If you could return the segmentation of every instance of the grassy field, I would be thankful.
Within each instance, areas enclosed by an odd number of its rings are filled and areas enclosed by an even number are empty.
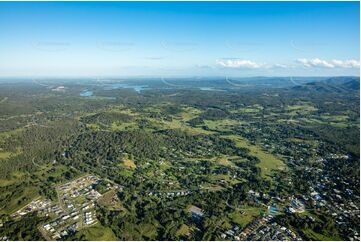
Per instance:
[[[295,105],[291,105],[287,106],[286,110],[291,111],[298,110],[296,111],[311,112],[319,110],[311,104],[307,103],[301,103],[303,104]]]
[[[137,124],[134,122],[128,122],[130,123],[124,122],[113,122],[111,126],[111,130],[114,131],[132,130],[133,130],[137,128]]]
[[[117,196],[115,191],[113,190],[111,190],[102,195],[103,196],[98,199],[98,203],[102,206],[106,207],[109,209],[120,210],[124,210],[124,208],[121,203]]]
[[[25,128],[20,128],[16,129],[4,132],[0,132],[0,140],[5,139],[13,135],[15,135],[20,133],[25,130],[23,129]]]
[[[224,119],[220,120],[204,120],[205,125],[211,130],[218,131],[231,131],[232,126],[234,126],[242,124],[241,122],[235,120],[227,119]]]
[[[216,160],[218,164],[225,166],[236,166],[227,158],[229,157],[217,157]]]
[[[157,226],[153,224],[149,223],[142,223],[138,225],[138,230],[142,235],[150,240],[155,240],[157,235]]]
[[[2,159],[6,159],[10,157],[13,153],[11,152],[2,151],[4,152],[0,152],[0,161]]]
[[[124,158],[123,163],[127,168],[134,169],[137,167],[133,160],[129,159],[125,159]]]
[[[38,189],[39,188],[28,186],[30,187],[26,187],[26,189],[22,189],[21,191],[17,191],[16,194],[12,194],[12,195],[11,199],[7,202],[6,203],[4,207],[0,208],[0,214],[11,214],[15,212],[24,206],[29,203],[35,198],[39,196]]]
[[[176,235],[179,236],[188,236],[190,233],[191,232],[189,226],[185,224],[182,224],[180,228],[177,230]]]
[[[8,152],[6,151],[0,152],[0,160],[2,159],[6,159],[12,156],[14,156],[18,155],[22,153],[22,149],[19,147],[17,147],[15,152]]]
[[[112,241],[117,240],[117,238],[111,229],[103,226],[98,223],[93,226],[82,229],[82,230],[79,232],[85,236],[86,240],[91,241]]]
[[[132,176],[134,171],[128,169],[124,169],[124,167],[122,164],[122,168],[120,168],[119,172],[118,170],[119,175],[126,177],[130,177]]]
[[[259,147],[255,145],[250,145],[246,140],[239,136],[235,135],[228,135],[226,136],[222,136],[220,137],[230,139],[236,141],[236,145],[239,147],[246,148],[250,150],[250,155],[257,157],[260,161],[261,162],[256,165],[261,168],[261,171],[262,177],[266,178],[270,176],[274,170],[282,170],[286,167],[282,160],[281,160],[272,154],[268,153],[264,151]]]
[[[11,192],[6,192],[0,195],[1,200],[2,199],[7,196],[7,201],[3,200],[5,201],[0,206],[0,214],[10,214],[16,211],[33,200],[35,197],[39,196],[39,187],[35,185],[29,185],[28,183],[30,176],[30,174],[23,172],[13,172],[9,179],[0,179],[0,187],[4,187],[12,185],[18,186],[16,190]],[[50,176],[59,183],[65,181],[64,174],[69,168],[65,166],[61,165],[56,165],[46,164],[38,165],[39,169],[31,174],[36,177],[39,182],[46,181]]]
[[[178,119],[174,119],[171,121],[164,121],[166,120],[161,121],[161,122],[155,119],[149,119],[153,124],[158,126],[161,129],[180,129],[191,134],[197,135],[198,134],[212,134],[215,132],[205,130],[201,128],[198,128],[192,127],[188,125],[182,120]]]
[[[340,128],[344,128],[349,126],[350,125],[358,126],[360,124],[358,123],[354,123],[343,120],[342,120],[343,118],[339,116],[336,116],[336,118],[329,118],[329,119],[313,116],[310,118],[299,118],[298,120],[303,122],[307,125],[329,125]]]
[[[228,214],[229,219],[234,223],[238,224],[243,228],[248,224],[251,222],[263,212],[264,212],[264,209],[255,207],[245,207],[241,209],[243,210],[233,212],[233,213]]]
[[[310,229],[304,229],[303,231],[307,236],[313,240],[318,241],[339,241],[342,239],[337,236],[336,237],[328,235],[321,234],[314,231]]]
[[[99,125],[94,123],[90,124],[86,124],[86,127],[97,131],[101,130]]]
[[[255,108],[244,108],[239,110],[242,110],[239,112],[243,113],[241,112],[246,113],[255,113],[261,111],[259,109]]]
[[[188,121],[194,118],[199,116],[202,112],[201,110],[191,107],[185,107],[184,109],[183,107],[183,112],[181,112],[180,116],[183,121]]]
[[[349,116],[345,115],[323,115],[319,116],[322,117],[320,118],[326,121],[333,121],[337,122],[346,121],[349,119]]]
[[[213,134],[214,132],[202,129],[203,128],[193,127],[189,126],[186,122],[198,116],[202,111],[192,107],[185,107],[182,112],[176,115],[172,116],[173,117],[171,121],[165,120],[161,120],[154,118],[148,118],[148,119],[152,124],[160,129],[180,129],[185,131],[191,134],[197,135],[198,134]]]
[[[41,164],[43,165],[38,165],[39,169],[35,172],[33,174],[37,176],[39,180],[43,181],[47,180],[50,176],[54,178],[56,180],[61,183],[66,181],[66,179],[64,177],[64,173],[69,170],[69,167],[65,166],[66,165],[54,164],[56,165],[48,164]],[[71,179],[76,179],[77,175]]]
[[[21,182],[26,174],[27,173],[19,172],[15,172],[11,173],[11,178],[9,179],[1,179],[0,177],[0,187],[3,187],[11,185],[17,183]]]
[[[136,112],[131,109],[127,108],[125,108],[121,105],[117,107],[113,107],[107,111],[109,112],[113,112],[117,113],[126,114],[132,116],[139,116],[139,113]]]
[[[212,175],[209,177],[210,181],[221,183],[221,185],[225,185],[223,184],[222,183],[232,184],[232,185],[242,182],[239,180],[234,178],[229,175],[221,174],[217,174],[219,175]],[[213,184],[212,186],[214,186]],[[205,187],[205,184],[204,185]]]

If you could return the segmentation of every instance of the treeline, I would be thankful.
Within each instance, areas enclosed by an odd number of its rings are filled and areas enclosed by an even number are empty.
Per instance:
[[[85,116],[84,115],[81,119],[82,122],[87,123],[98,123],[107,125],[111,125],[114,122],[128,122],[134,119],[133,118],[131,115],[130,115],[114,111],[109,111],[105,112],[100,112],[93,115]]]
[[[165,130],[154,132],[149,132],[144,130],[140,130],[116,132],[110,132],[89,130],[82,133],[74,139],[74,141],[68,144],[68,148],[64,150],[68,155],[70,160],[77,162],[93,163],[106,161],[113,162],[118,162],[123,158],[124,154],[131,154],[139,161],[166,159],[172,159],[174,153],[178,153],[184,155],[184,157],[209,157],[221,155],[237,155],[243,157],[247,155],[248,150],[244,148],[240,148],[236,147],[233,141],[220,138],[214,135],[192,135],[181,130]],[[59,151],[58,156],[62,155]]]
[[[11,220],[4,222],[0,229],[0,237],[7,238],[6,240],[13,241],[38,241],[45,240],[38,229],[38,226],[46,221],[46,218],[41,218],[37,216],[36,212],[25,215],[21,220]]]

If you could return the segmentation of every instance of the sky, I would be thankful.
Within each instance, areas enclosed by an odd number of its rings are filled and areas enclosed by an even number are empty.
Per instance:
[[[324,76],[359,75],[360,43],[360,9],[359,2],[0,2],[0,76],[93,76]]]

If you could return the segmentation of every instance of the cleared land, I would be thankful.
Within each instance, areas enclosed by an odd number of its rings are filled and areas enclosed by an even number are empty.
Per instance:
[[[91,241],[111,241],[118,240],[118,239],[110,228],[104,227],[98,223],[93,226],[85,228],[81,230],[79,235],[83,234],[84,235],[86,240]]]
[[[255,207],[245,207],[240,211],[236,211],[232,213],[231,212],[228,216],[231,221],[239,225],[243,228],[263,213],[264,213],[264,209]]]
[[[272,154],[268,153],[264,151],[259,147],[258,146],[249,144],[248,142],[241,137],[236,135],[228,135],[226,136],[221,136],[221,137],[229,139],[236,141],[236,145],[239,147],[246,148],[250,150],[249,154],[258,158],[261,162],[256,165],[261,169],[261,173],[264,178],[268,178],[272,173],[273,171],[278,170],[282,170],[286,167],[282,160],[281,160]]]
[[[125,159],[124,158],[123,163],[127,168],[135,169],[137,167],[133,160],[129,159]]]

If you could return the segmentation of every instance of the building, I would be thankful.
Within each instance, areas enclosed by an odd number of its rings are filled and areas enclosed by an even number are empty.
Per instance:
[[[200,208],[192,205],[188,210],[188,212],[190,212],[193,219],[198,220],[202,219],[204,215],[204,214]]]

